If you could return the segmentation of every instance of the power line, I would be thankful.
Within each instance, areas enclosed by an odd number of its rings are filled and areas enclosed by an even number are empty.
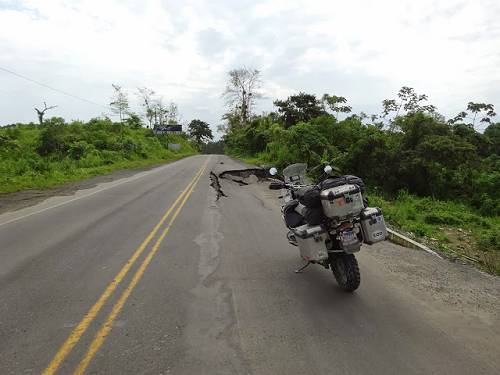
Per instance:
[[[39,85],[41,86],[62,94],[94,105],[108,109],[110,108],[108,107],[103,105],[92,101],[67,92],[50,86],[41,82],[38,81],[17,73],[5,68],[1,67],[0,66],[0,70],[1,70],[8,73],[23,79]]]

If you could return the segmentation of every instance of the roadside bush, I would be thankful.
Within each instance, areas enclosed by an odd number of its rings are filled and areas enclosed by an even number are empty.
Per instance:
[[[69,157],[75,160],[79,160],[85,155],[95,149],[93,145],[91,145],[84,141],[77,141],[69,146],[68,153]]]
[[[119,149],[123,152],[125,156],[130,156],[140,148],[132,138],[128,137],[126,137],[118,143],[119,147]]]
[[[69,148],[68,135],[68,130],[66,125],[63,119],[57,118],[52,118],[43,125],[42,130],[39,137],[40,143],[37,152],[42,156],[46,156],[50,154],[57,153],[63,153]]]

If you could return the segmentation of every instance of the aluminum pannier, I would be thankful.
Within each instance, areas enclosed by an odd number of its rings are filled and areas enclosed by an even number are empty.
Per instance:
[[[368,207],[361,212],[360,218],[361,220],[361,225],[364,241],[366,243],[370,245],[384,240],[387,238],[387,230],[383,216],[380,208]]]
[[[359,186],[350,184],[343,185],[322,190],[320,194],[320,198],[325,216],[337,221],[339,221],[354,217],[360,214],[364,207],[362,195]]]

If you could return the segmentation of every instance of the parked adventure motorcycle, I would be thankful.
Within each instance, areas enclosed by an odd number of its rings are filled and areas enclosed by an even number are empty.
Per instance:
[[[364,183],[359,177],[348,175],[337,177],[330,176],[333,170],[331,166],[324,167],[325,174],[318,184],[313,184],[306,175],[307,164],[300,163],[291,165],[283,170],[283,180],[273,178],[269,188],[273,190],[282,189],[282,214],[285,224],[289,230],[286,236],[292,245],[298,246],[301,256],[307,263],[295,272],[300,273],[311,264],[318,264],[331,269],[336,280],[342,289],[351,292],[357,289],[360,284],[360,273],[357,261],[354,254],[360,250],[362,244],[372,244],[386,239],[387,231],[381,209],[368,207],[367,200],[363,198],[364,188]],[[277,168],[271,168],[269,172],[272,176],[277,176]]]

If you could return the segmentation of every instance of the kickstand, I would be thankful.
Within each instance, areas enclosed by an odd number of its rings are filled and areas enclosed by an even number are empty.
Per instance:
[[[296,273],[302,273],[304,269],[306,269],[311,263],[312,265],[312,263],[308,261],[305,265],[298,269],[293,272]]]

